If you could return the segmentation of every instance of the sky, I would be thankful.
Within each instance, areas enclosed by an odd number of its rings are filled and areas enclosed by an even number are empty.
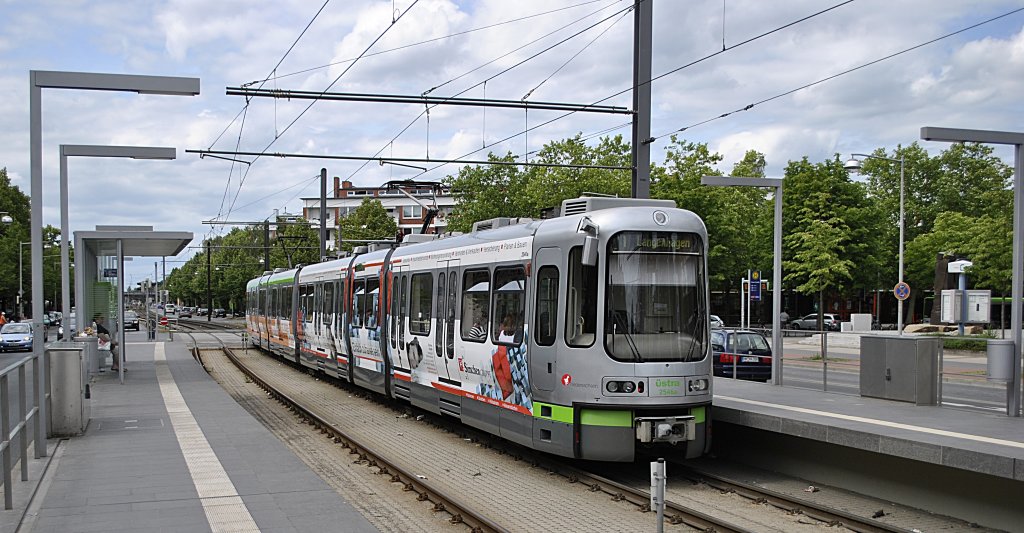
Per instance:
[[[320,168],[360,186],[377,186],[391,179],[439,180],[459,170],[455,164],[427,172],[376,163],[272,157],[273,153],[485,159],[487,152],[521,154],[577,134],[587,136],[626,124],[628,116],[579,113],[558,119],[562,112],[443,106],[430,109],[428,122],[423,105],[294,100],[227,96],[224,89],[251,83],[268,89],[421,95],[483,98],[631,106],[633,20],[629,0],[343,0],[217,1],[0,0],[0,167],[6,167],[13,183],[29,194],[28,71],[47,70],[200,77],[201,95],[189,97],[52,89],[43,91],[44,223],[59,227],[59,144],[166,146],[177,148],[177,161],[76,158],[69,160],[71,229],[89,231],[97,225],[149,225],[158,230],[194,232],[196,248],[205,235],[227,233],[231,226],[210,226],[203,221],[258,221],[280,212],[301,213],[301,198],[318,196]],[[781,176],[788,161],[807,156],[813,161],[918,142],[934,155],[948,145],[919,140],[921,126],[1021,131],[1024,110],[1024,10],[808,88],[790,91],[1024,7],[1024,1],[882,0],[765,2],[761,0],[654,0],[652,71],[657,78],[652,84],[652,162],[661,163],[672,131],[687,141],[702,142],[724,156],[724,173],[751,148],[766,154],[768,176]],[[204,149],[267,153],[248,166],[184,152]],[[126,264],[128,283],[153,277],[152,259]],[[179,258],[168,258],[167,272],[198,250],[189,247]],[[995,152],[1012,166],[1012,152],[1002,147]],[[630,137],[629,125],[609,132]],[[764,100],[750,109],[703,122]]]

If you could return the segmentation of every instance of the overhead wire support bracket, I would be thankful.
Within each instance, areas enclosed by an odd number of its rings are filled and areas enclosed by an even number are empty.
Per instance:
[[[553,163],[489,160],[439,159],[356,156],[309,154],[274,152],[273,156],[280,158],[294,158],[340,160],[361,161],[385,161],[392,164],[396,162],[411,163],[431,163],[482,165],[519,166],[530,167],[559,168],[571,168],[609,170],[632,170],[631,166]],[[260,152],[224,151],[187,149],[185,153],[194,153],[202,155],[257,156]]]
[[[401,95],[299,91],[276,89],[257,89],[242,87],[228,87],[225,94],[244,96],[248,98],[254,97],[283,98],[291,100],[316,100],[412,104],[469,106],[583,112],[628,115],[634,114],[633,110],[624,107],[600,105],[551,102],[532,102],[516,100],[446,97],[435,97],[420,95]]]
[[[238,163],[242,164],[251,165],[252,162],[244,160],[216,155],[212,154],[201,154],[200,157],[201,159],[207,157],[229,161]]]

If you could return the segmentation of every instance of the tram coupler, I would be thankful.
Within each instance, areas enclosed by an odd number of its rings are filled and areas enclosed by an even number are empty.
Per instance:
[[[643,443],[667,442],[673,444],[683,441],[691,441],[696,439],[696,421],[693,415],[673,417],[638,417],[634,419],[637,439]]]

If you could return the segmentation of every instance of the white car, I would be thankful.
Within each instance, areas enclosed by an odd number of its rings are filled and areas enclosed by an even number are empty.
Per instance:
[[[721,318],[716,315],[710,315],[709,319],[710,323],[710,327],[713,329],[720,328],[724,327],[724,323]]]

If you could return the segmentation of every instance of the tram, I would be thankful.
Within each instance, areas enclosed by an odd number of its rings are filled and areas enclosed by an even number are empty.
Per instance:
[[[678,457],[694,458],[708,451],[712,386],[709,336],[706,228],[698,216],[666,200],[585,197],[563,201],[560,216],[547,219],[496,219],[477,223],[471,233],[442,237],[415,234],[407,243],[360,251],[350,257],[265,274],[247,284],[247,325],[253,345],[297,364],[461,422],[531,448],[567,457],[605,461],[632,461],[639,447],[672,446]]]

